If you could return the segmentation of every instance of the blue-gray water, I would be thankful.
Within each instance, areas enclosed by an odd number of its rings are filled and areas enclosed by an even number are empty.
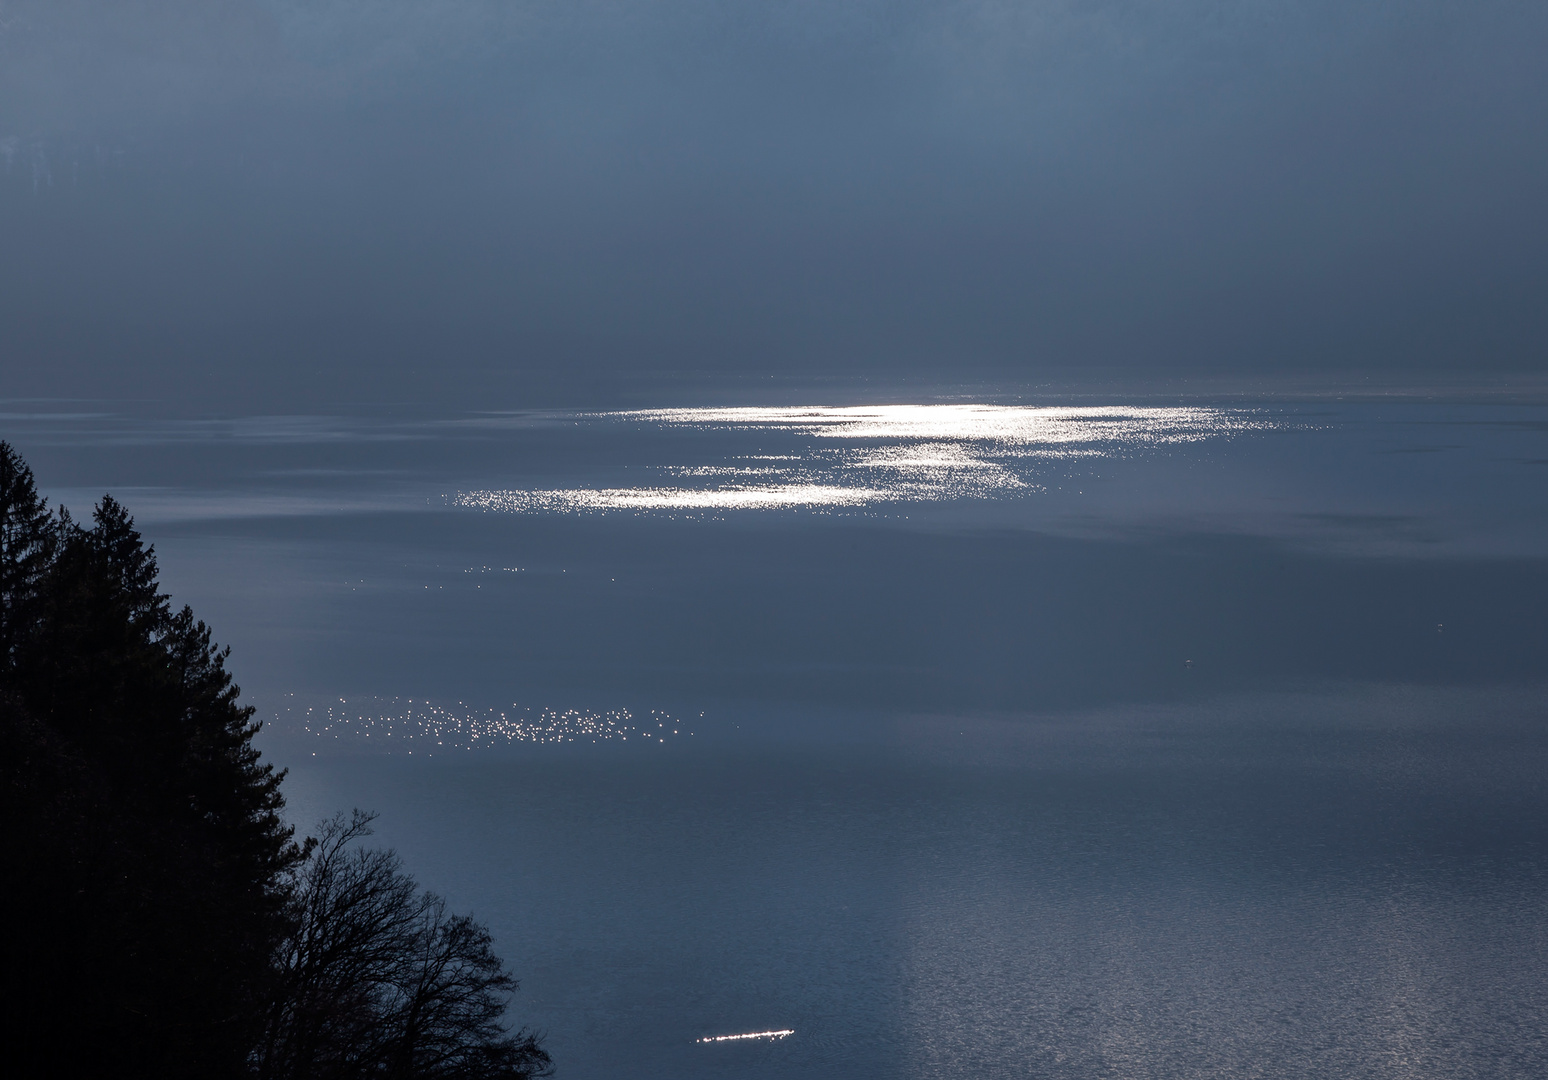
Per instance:
[[[523,987],[512,1014],[543,1030],[564,1077],[1537,1076],[1548,1070],[1548,715],[1548,407],[1499,403],[1284,401],[981,409],[964,399],[918,408],[352,415],[193,420],[103,412],[87,404],[11,403],[2,431],[30,458],[46,491],[79,510],[110,489],[134,511],[161,558],[165,585],[215,627],[247,696],[270,718],[267,752],[290,767],[291,813],[302,824],[355,804],[381,811],[378,839],[397,847],[421,879],[488,922]],[[704,1045],[701,1036],[794,1028],[786,1039]]]

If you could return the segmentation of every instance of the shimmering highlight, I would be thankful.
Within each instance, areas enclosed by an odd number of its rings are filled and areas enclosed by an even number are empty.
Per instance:
[[[669,739],[693,734],[684,721],[657,709],[638,719],[629,709],[599,711],[524,707],[514,704],[506,708],[473,708],[460,702],[449,707],[422,700],[376,697],[352,700],[341,697],[323,705],[293,704],[282,711],[296,716],[305,734],[336,744],[340,743],[431,755],[437,752],[468,751],[520,744],[555,744],[579,742],[629,741],[665,743]]]
[[[461,508],[520,514],[622,512],[707,512],[794,509],[834,512],[885,504],[1021,498],[1048,491],[1038,474],[1052,462],[1073,458],[1121,457],[1267,428],[1270,422],[1251,412],[1201,407],[1041,407],[976,404],[931,405],[697,408],[575,414],[572,423],[791,435],[809,440],[804,454],[742,454],[718,464],[683,465],[641,470],[676,482],[619,488],[491,489],[456,492],[448,501]]]
[[[1245,427],[1250,421],[1240,412],[1204,407],[1146,407],[1134,406],[1048,407],[977,404],[904,404],[867,406],[687,408],[637,411],[595,415],[684,427],[755,428],[792,431],[823,438],[910,440],[970,440],[1029,446],[1113,440],[1147,444],[1191,442]]]

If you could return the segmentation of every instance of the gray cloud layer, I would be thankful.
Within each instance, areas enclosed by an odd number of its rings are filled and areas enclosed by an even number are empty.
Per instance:
[[[983,372],[1015,376],[1089,365],[1159,371],[1345,367],[1541,368],[1548,339],[1545,188],[1548,166],[1548,9],[1533,3],[1105,2],[497,2],[493,0],[143,0],[139,3],[15,1],[0,4],[0,317],[7,382],[36,392],[124,391],[138,380],[180,392],[415,394],[431,381],[477,383],[490,369],[592,379],[652,369]]]

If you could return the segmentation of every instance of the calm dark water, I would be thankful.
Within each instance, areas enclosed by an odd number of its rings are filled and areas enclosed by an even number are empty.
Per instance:
[[[989,410],[949,401],[945,407],[179,420],[16,405],[3,423],[50,493],[79,509],[104,488],[126,501],[161,554],[164,582],[231,643],[238,680],[269,719],[268,753],[291,768],[290,809],[301,824],[356,804],[381,811],[378,838],[398,848],[421,879],[488,922],[523,986],[513,1015],[542,1029],[565,1077],[1539,1076],[1547,1069],[1548,708],[1548,408],[1522,405],[1284,403]],[[703,1045],[699,1037],[776,1029],[788,1038]]]
[[[424,876],[488,918],[526,984],[518,1013],[543,1028],[570,1076],[1532,1076],[1547,1062],[1548,942],[1548,795],[1541,782],[1548,749],[1536,700],[1388,690],[1062,718],[875,723],[864,743],[763,737],[697,746],[421,762],[366,756],[304,765],[291,779],[294,807],[317,813],[344,801],[382,809],[382,832]],[[777,1028],[797,1033],[775,1045],[695,1045],[701,1035]]]

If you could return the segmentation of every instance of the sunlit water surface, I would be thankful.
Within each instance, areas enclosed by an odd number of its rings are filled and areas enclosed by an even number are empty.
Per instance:
[[[545,1031],[563,1077],[846,1077],[1537,1076],[1548,1073],[1548,790],[1543,686],[1548,670],[1548,409],[1529,405],[1244,402],[1086,405],[947,401],[902,404],[166,419],[72,405],[6,404],[0,430],[31,460],[47,493],[81,511],[104,489],[126,502],[159,552],[165,584],[233,645],[232,668],[268,723],[266,751],[290,769],[291,813],[304,824],[353,805],[381,810],[379,839],[398,847],[420,878],[488,922],[523,987],[513,1015]]]

